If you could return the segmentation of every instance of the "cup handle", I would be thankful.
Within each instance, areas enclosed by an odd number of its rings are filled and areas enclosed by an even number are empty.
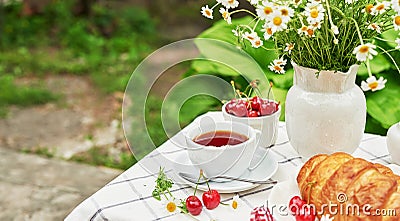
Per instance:
[[[249,167],[248,166],[248,170],[252,171],[253,170],[259,166],[266,156],[267,154],[268,153],[264,154],[264,157],[263,155],[254,166],[251,165],[251,161]],[[256,129],[254,129],[256,133],[256,137],[257,143],[259,143],[261,136],[261,131]],[[258,145],[253,153],[252,160],[254,159],[256,153],[258,148],[260,147]]]

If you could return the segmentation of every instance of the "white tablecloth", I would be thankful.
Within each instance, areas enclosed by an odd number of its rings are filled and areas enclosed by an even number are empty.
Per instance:
[[[178,198],[185,198],[193,193],[193,189],[187,185],[183,184],[174,177],[174,173],[169,159],[173,159],[181,151],[185,151],[175,145],[169,140],[119,176],[106,185],[97,192],[77,206],[66,218],[67,221],[98,220],[120,221],[127,220],[135,221],[160,220],[166,221],[169,220],[196,220],[187,215],[181,214],[169,214],[160,202],[151,197],[160,166],[165,168],[166,175],[172,177],[176,183],[174,184],[171,192]],[[251,210],[255,207],[266,204],[270,192],[273,187],[272,185],[261,185],[256,188],[239,193],[239,208],[234,211],[227,206],[221,205],[213,210],[208,210],[204,208],[203,211],[196,219],[201,220],[226,220],[245,221],[249,220]],[[272,179],[282,182],[292,176],[294,171],[302,164],[302,159],[291,146],[288,140],[285,125],[282,121],[279,126],[279,131],[276,145],[269,152],[278,163],[280,167]],[[385,137],[369,134],[365,134],[359,147],[353,154],[353,156],[364,158],[370,161],[380,163],[385,165],[390,164],[391,160],[387,150]],[[202,116],[210,117],[216,120],[223,120],[221,112],[210,112]],[[230,194],[221,194],[221,201],[227,203],[231,201],[235,193]],[[173,138],[179,140],[183,134],[179,133]],[[197,194],[201,199],[201,191]]]

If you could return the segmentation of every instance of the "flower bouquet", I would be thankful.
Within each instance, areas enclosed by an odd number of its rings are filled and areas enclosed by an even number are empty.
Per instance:
[[[272,49],[264,47],[263,41],[272,39],[275,43],[275,49],[279,57],[269,65],[269,69],[279,74],[284,74],[288,59],[300,66],[321,70],[329,70],[346,72],[354,64],[365,62],[369,75],[368,79],[362,82],[361,89],[375,91],[384,88],[386,80],[381,77],[377,80],[371,73],[370,60],[378,54],[377,49],[389,55],[390,51],[400,49],[400,38],[392,39],[392,43],[398,44],[392,50],[386,50],[374,43],[375,39],[383,40],[378,36],[389,29],[400,30],[400,0],[389,1],[361,0],[292,0],[288,1],[276,0],[249,0],[250,4],[254,6],[254,10],[239,9],[239,0],[217,0],[214,6],[205,5],[201,10],[202,15],[213,20],[214,12],[218,6],[222,18],[228,23],[232,22],[232,15],[241,12],[249,13],[254,19],[249,25],[239,25],[232,30],[233,34],[238,37],[239,41],[249,41],[254,48],[263,48],[267,50]],[[395,61],[391,58],[398,71],[400,71]],[[262,32],[264,36],[259,36],[258,31]]]

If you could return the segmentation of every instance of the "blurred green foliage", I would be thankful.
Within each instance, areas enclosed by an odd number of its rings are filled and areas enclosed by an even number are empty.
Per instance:
[[[5,116],[9,105],[17,105],[22,106],[40,104],[57,100],[60,96],[42,88],[43,85],[25,86],[18,86],[16,79],[20,77],[44,77],[48,75],[62,74],[88,75],[103,93],[112,93],[116,91],[124,91],[131,74],[140,61],[154,49],[164,43],[156,30],[156,23],[146,10],[136,6],[114,7],[108,7],[108,3],[98,1],[91,4],[90,13],[86,14],[75,14],[76,0],[53,0],[41,12],[28,16],[22,16],[22,3],[16,3],[0,6],[0,115]],[[129,153],[122,153],[117,160],[98,148],[94,147],[85,154],[73,156],[72,160],[97,165],[103,165],[116,168],[126,169],[135,163],[136,159]],[[160,135],[160,129],[158,123],[153,123],[158,117],[149,117],[150,132],[155,137],[158,144],[164,142],[166,138]],[[45,151],[33,152],[41,154]]]
[[[10,4],[3,7],[2,21],[0,28],[2,34],[0,40],[0,75],[6,74],[15,76],[28,75],[39,75],[66,73],[71,74],[90,75],[94,81],[104,92],[124,91],[127,81],[135,66],[159,43],[154,21],[150,17],[146,10],[136,7],[128,7],[118,10],[99,4],[93,4],[89,15],[74,15],[73,8],[75,1],[53,1],[45,7],[43,13],[31,16],[20,16],[22,4]]]
[[[54,94],[47,90],[41,88],[40,85],[32,86],[26,86],[16,85],[14,82],[14,77],[9,75],[0,75],[0,117],[5,117],[7,113],[7,109],[6,108],[10,105],[28,106],[31,105],[43,104],[48,102],[57,100],[59,96]]]
[[[365,93],[367,100],[367,119],[366,132],[384,135],[386,135],[387,129],[392,125],[400,121],[400,74],[397,70],[391,58],[387,54],[383,53],[371,60],[372,72],[378,78],[381,76],[388,80],[386,88],[381,91]],[[240,43],[231,31],[235,28],[237,24],[247,24],[252,20],[247,17],[235,20],[231,26],[222,20],[217,22],[211,27],[198,36],[200,38],[208,38],[220,40],[236,45],[240,47],[256,60],[258,64],[263,70],[269,81],[273,82],[274,86],[273,90],[275,99],[281,102],[284,109],[284,103],[288,89],[292,86],[293,77],[294,71],[290,68],[285,75],[278,75],[270,71],[267,66],[276,56],[274,52],[261,49],[254,49],[246,42]],[[236,84],[243,88],[248,84],[237,72],[221,64],[203,60],[192,62],[191,69],[185,74],[188,76],[199,74],[207,74],[216,75],[227,80],[234,80]],[[362,80],[365,80],[368,76],[366,68],[361,65],[356,82],[359,86]],[[383,33],[381,37],[392,41],[396,38],[397,34],[395,31]],[[377,41],[377,45],[387,49],[394,48],[395,45],[382,41]],[[394,61],[400,61],[400,50],[395,50],[390,53]],[[213,50],[202,51],[202,56],[206,58],[211,54],[218,52],[218,47]],[[275,43],[268,41],[264,45],[268,48]],[[281,120],[284,120],[284,111],[282,111]],[[258,33],[260,37],[263,34]]]

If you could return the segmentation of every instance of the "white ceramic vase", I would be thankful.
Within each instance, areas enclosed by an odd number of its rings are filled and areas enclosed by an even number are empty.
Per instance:
[[[358,147],[362,138],[365,127],[366,119],[366,101],[363,91],[354,83],[359,65],[352,65],[347,73],[328,71],[318,71],[314,69],[302,67],[292,62],[295,72],[293,85],[288,92],[286,100],[286,123],[289,139],[291,144],[300,155],[306,160],[312,156],[319,153],[331,153],[340,151],[351,153]]]

